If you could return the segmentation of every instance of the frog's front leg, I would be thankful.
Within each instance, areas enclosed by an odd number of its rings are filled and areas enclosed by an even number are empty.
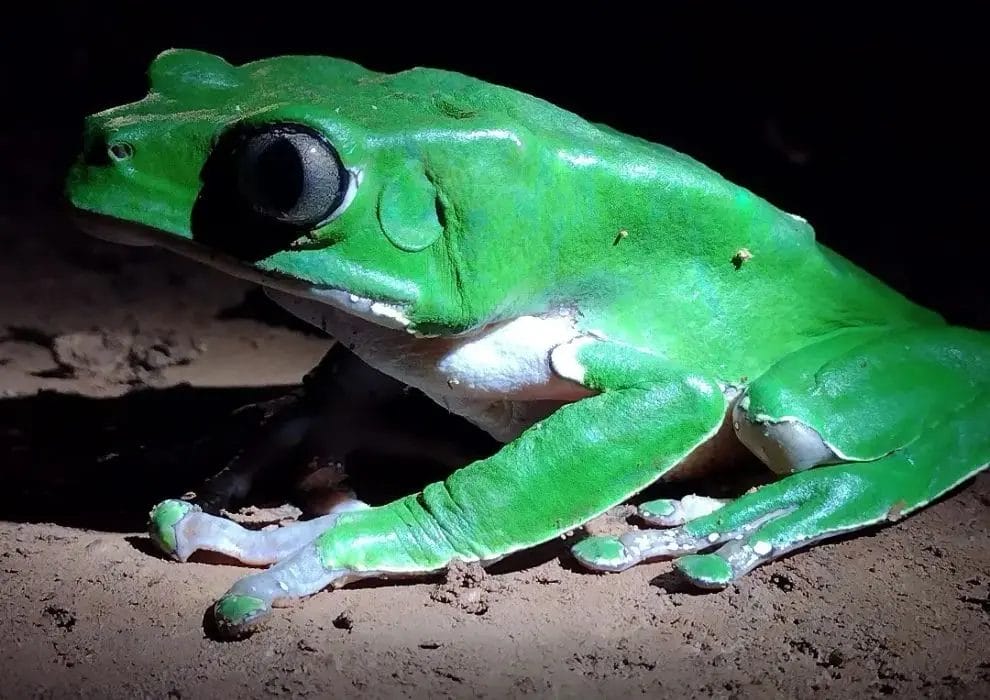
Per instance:
[[[339,586],[359,578],[424,574],[441,570],[455,559],[488,563],[566,533],[644,488],[715,434],[725,416],[727,401],[714,382],[685,372],[652,355],[609,343],[582,339],[556,348],[551,357],[557,373],[594,391],[590,397],[563,406],[489,458],[476,461],[422,491],[383,506],[342,515],[336,524],[298,552],[269,569],[239,580],[214,608],[218,630],[234,638],[252,630],[278,601],[310,595],[328,586]]]
[[[990,348],[980,335],[956,329],[938,328],[903,331],[851,331],[807,348],[784,359],[750,386],[733,409],[734,427],[742,442],[784,478],[726,504],[714,503],[711,513],[700,512],[673,529],[632,531],[617,538],[595,536],[578,543],[573,550],[577,559],[593,570],[620,571],[648,559],[679,557],[674,565],[694,583],[707,588],[723,587],[761,564],[828,537],[900,517],[927,504],[983,468],[990,462],[990,438],[985,427],[990,423]],[[662,517],[668,506],[645,505],[646,510]],[[711,554],[695,553],[717,547]]]
[[[274,531],[249,530],[220,515],[220,511],[245,502],[258,481],[276,479],[288,487],[308,476],[303,466],[309,463],[343,463],[356,450],[367,448],[387,459],[429,454],[450,469],[464,465],[476,452],[468,439],[451,440],[449,426],[409,418],[434,407],[427,397],[408,391],[406,385],[370,367],[339,341],[304,379],[301,389],[242,415],[239,437],[245,443],[226,467],[187,497],[162,501],[150,513],[150,532],[153,540],[168,555],[183,562],[195,552],[203,550],[221,553],[247,564],[261,566],[272,564],[312,539],[340,513],[367,506],[339,483],[331,494],[319,493],[320,502],[304,503],[308,512],[322,517]],[[376,447],[383,443],[390,447],[387,452]]]

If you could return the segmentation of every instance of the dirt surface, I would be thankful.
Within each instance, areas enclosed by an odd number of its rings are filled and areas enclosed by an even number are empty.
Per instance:
[[[54,216],[10,216],[0,222],[0,467],[4,484],[0,507],[0,696],[11,697],[185,698],[219,696],[469,697],[669,695],[675,697],[985,697],[990,665],[990,476],[979,476],[936,505],[891,526],[813,548],[762,568],[723,592],[701,594],[682,587],[666,562],[642,566],[618,575],[590,575],[573,566],[560,540],[484,571],[458,566],[443,578],[398,584],[375,583],[322,594],[278,613],[268,629],[240,643],[219,643],[203,630],[208,607],[246,569],[203,561],[178,565],[157,556],[142,531],[147,510],[155,501],[184,492],[218,465],[209,443],[201,441],[239,405],[273,396],[296,384],[327,348],[327,341],[290,324],[239,283],[154,250],[121,248],[83,238]],[[596,533],[626,527],[627,508],[593,524]],[[254,511],[257,522],[291,520],[296,510]]]

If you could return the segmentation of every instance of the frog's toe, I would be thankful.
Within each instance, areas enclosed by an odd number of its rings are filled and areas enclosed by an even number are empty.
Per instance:
[[[213,608],[213,619],[217,632],[222,638],[232,640],[241,639],[249,636],[260,629],[271,613],[271,604],[262,598],[249,595],[228,594],[216,602]]]
[[[168,499],[157,504],[151,511],[149,515],[149,534],[154,543],[167,555],[180,561],[185,561],[192,552],[185,551],[186,548],[182,546],[182,538],[180,532],[180,523],[191,513],[201,513],[201,507],[187,501],[176,499]]]
[[[681,557],[675,561],[675,568],[689,581],[698,587],[714,589],[723,588],[734,580],[735,574],[729,562],[721,556],[714,554],[695,554]]]
[[[681,499],[658,499],[641,504],[638,509],[638,514],[642,519],[651,524],[663,527],[671,527],[681,525],[692,520],[711,514],[730,501],[726,500],[694,495],[689,495]]]
[[[574,545],[571,550],[572,555],[585,567],[593,570],[614,572],[623,571],[637,562],[620,539],[616,537],[600,536],[594,536],[583,540]]]
[[[683,556],[674,562],[675,569],[681,573],[689,582],[701,588],[710,589],[723,588],[742,577],[758,565],[774,560],[793,548],[793,542],[775,546],[765,539],[761,539],[760,531],[753,536],[730,541],[714,552],[707,554]]]

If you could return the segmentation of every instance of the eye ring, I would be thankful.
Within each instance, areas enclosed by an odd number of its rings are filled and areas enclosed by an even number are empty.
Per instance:
[[[292,123],[277,123],[242,127],[229,134],[230,139],[216,150],[224,167],[216,176],[225,179],[232,204],[271,224],[297,231],[310,231],[330,221],[341,213],[349,192],[353,189],[352,174],[344,165],[338,152],[326,137],[311,127]]]

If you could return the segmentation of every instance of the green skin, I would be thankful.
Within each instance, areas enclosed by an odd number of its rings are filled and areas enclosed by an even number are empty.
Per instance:
[[[764,460],[781,478],[729,502],[653,501],[639,511],[654,528],[580,540],[571,550],[578,561],[597,571],[620,571],[639,562],[670,557],[687,579],[706,588],[721,588],[761,564],[802,546],[906,514],[929,503],[986,466],[990,458],[990,336],[947,324],[816,242],[812,227],[680,153],[597,125],[533,97],[455,73],[420,68],[386,76],[331,57],[279,57],[235,67],[207,53],[167,51],[152,64],[147,98],[89,117],[85,152],[68,177],[67,193],[74,206],[115,226],[117,241],[160,245],[300,299],[330,289],[382,304],[380,313],[356,313],[340,327],[372,340],[354,349],[367,362],[447,403],[556,401],[559,406],[505,439],[502,449],[403,499],[330,517],[262,555],[241,557],[250,563],[273,565],[238,582],[213,608],[219,631],[233,638],[254,631],[276,603],[369,577],[428,574],[459,560],[487,563],[574,530],[659,479],[672,477],[726,434]],[[205,165],[218,140],[233,124],[305,124],[324,136],[362,180],[341,214],[257,255],[216,243],[263,235],[246,225],[222,239],[200,236],[193,223]],[[193,548],[241,552],[218,534],[194,535],[184,524],[199,516],[207,530],[224,527],[184,501],[169,500],[152,511],[152,535],[165,551],[183,560]],[[457,351],[520,319],[532,323],[497,355]],[[528,363],[485,366],[529,351]],[[347,303],[322,303],[328,314],[347,313]],[[547,319],[564,319],[568,333],[558,334]]]

